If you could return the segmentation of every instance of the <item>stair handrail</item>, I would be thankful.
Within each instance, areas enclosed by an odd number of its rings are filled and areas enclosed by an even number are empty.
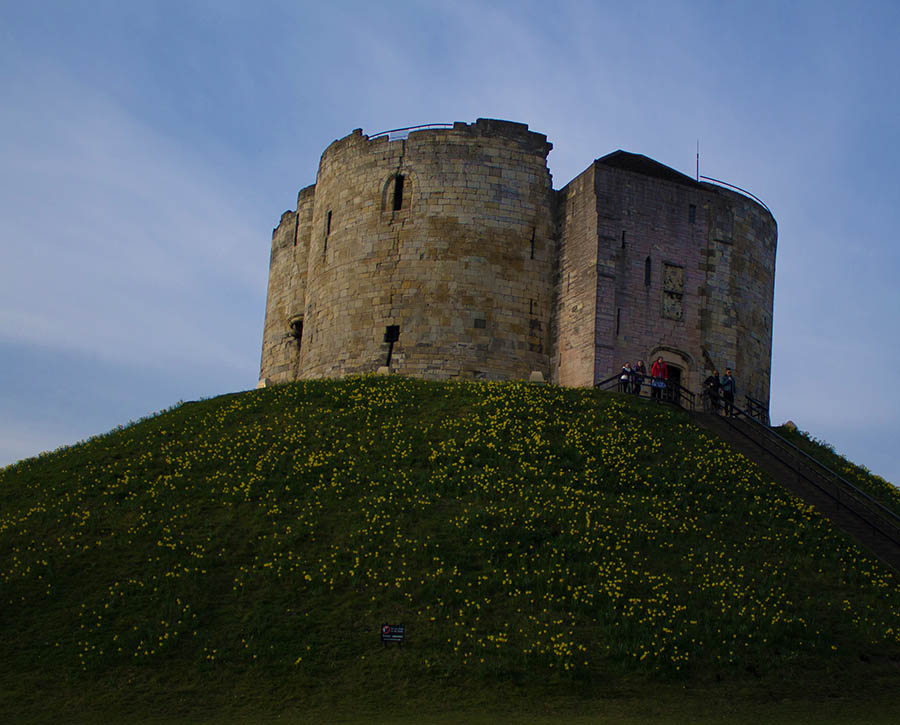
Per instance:
[[[764,433],[784,447],[799,455],[801,459],[812,463],[817,468],[849,490],[844,491],[854,496],[858,502],[864,505],[869,504],[875,508],[877,512],[885,515],[889,521],[900,529],[900,516],[821,462],[816,459],[776,432],[769,426],[763,424],[735,406],[736,411]],[[900,543],[885,531],[881,532],[900,545]],[[727,417],[723,417],[727,424],[731,424]],[[859,501],[860,497],[866,501]]]
[[[813,457],[773,430],[769,424],[762,422],[745,410],[733,405],[733,409],[739,416],[744,418],[780,445],[799,455],[802,460],[812,463],[814,467],[824,473],[826,479],[831,478],[833,483],[841,484],[847,494],[855,498],[857,502],[875,509],[874,513],[881,513],[900,531],[900,516],[820,461]],[[678,404],[694,412],[695,393],[679,383],[668,383],[669,389],[676,389]],[[594,384],[596,389],[606,389],[614,384],[619,386],[621,373],[617,373]],[[878,528],[880,532],[896,543],[900,544],[892,535]],[[721,418],[731,426],[731,422],[726,415]],[[688,401],[688,407],[681,404],[681,399]]]
[[[666,386],[665,391],[676,400],[665,398],[666,402],[675,402],[677,405],[690,411],[695,411],[695,393],[682,384],[671,381],[666,381]],[[611,376],[605,379],[595,383],[594,387],[598,389],[607,389],[614,386],[620,387],[622,372],[611,375]],[[653,377],[649,375],[644,375],[642,385],[646,385],[649,391],[652,385]],[[628,383],[633,386],[633,381]]]
[[[749,416],[757,420],[767,426],[770,426],[769,409],[768,403],[756,399],[748,395],[744,395],[747,402],[747,411]]]

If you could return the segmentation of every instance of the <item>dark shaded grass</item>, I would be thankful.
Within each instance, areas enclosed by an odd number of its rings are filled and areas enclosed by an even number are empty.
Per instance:
[[[621,716],[666,692],[674,712],[696,712],[705,693],[726,703],[743,692],[747,707],[832,696],[883,703],[884,689],[897,686],[899,603],[895,578],[742,459],[694,427],[682,412],[620,396],[546,386],[465,384],[362,378],[302,383],[190,403],[75,447],[0,470],[0,566],[2,577],[0,707],[17,719],[51,720],[81,712],[87,717],[238,720],[313,713],[320,719],[433,716],[442,708],[459,712],[596,714],[614,700]],[[405,623],[410,637],[403,647],[382,648],[377,632],[384,621]]]

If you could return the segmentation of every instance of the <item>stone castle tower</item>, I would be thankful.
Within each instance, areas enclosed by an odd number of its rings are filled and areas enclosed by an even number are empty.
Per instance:
[[[273,233],[260,384],[373,372],[386,365],[396,373],[433,378],[527,379],[535,372],[563,386],[589,386],[617,372],[625,361],[666,358],[672,375],[695,392],[712,369],[734,368],[741,392],[768,401],[777,226],[770,212],[756,201],[717,185],[699,182],[644,156],[618,151],[597,160],[561,190],[554,191],[545,159],[553,145],[523,124],[481,118],[474,123],[412,130],[406,138],[366,137],[359,129],[330,145],[322,155],[315,184],[300,190],[296,210],[286,211]]]

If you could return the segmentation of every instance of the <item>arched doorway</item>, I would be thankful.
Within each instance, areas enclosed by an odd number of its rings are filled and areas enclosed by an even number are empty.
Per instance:
[[[658,346],[653,351],[649,359],[654,362],[661,356],[666,363],[668,371],[668,386],[665,392],[664,399],[670,402],[679,403],[679,389],[682,385],[689,391],[691,387],[691,375],[694,367],[692,357],[685,352],[668,346]]]
[[[679,389],[682,384],[682,368],[671,362],[667,362],[668,376],[667,387],[665,391],[664,399],[668,402],[678,402],[680,396]]]

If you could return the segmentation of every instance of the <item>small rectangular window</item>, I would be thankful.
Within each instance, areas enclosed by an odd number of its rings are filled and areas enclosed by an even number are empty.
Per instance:
[[[617,337],[620,333],[621,325],[621,315],[622,309],[617,307],[616,324],[616,333]]]
[[[692,204],[689,207],[689,223],[694,224],[696,220],[696,206]]]
[[[384,342],[389,343],[395,342],[399,340],[399,325],[390,325],[385,328],[384,338]]]
[[[651,259],[649,255],[645,260],[644,281],[645,286],[651,286]]]
[[[486,328],[486,320],[484,319],[479,318],[474,320],[474,327],[478,329],[482,329]]]
[[[621,237],[621,247],[623,250],[626,246],[626,233],[623,229]]]
[[[530,259],[534,260],[535,256],[535,228],[532,228],[531,238],[530,243]]]
[[[398,174],[395,178],[394,189],[393,202],[392,211],[398,211],[402,209],[403,199],[404,176]]]

